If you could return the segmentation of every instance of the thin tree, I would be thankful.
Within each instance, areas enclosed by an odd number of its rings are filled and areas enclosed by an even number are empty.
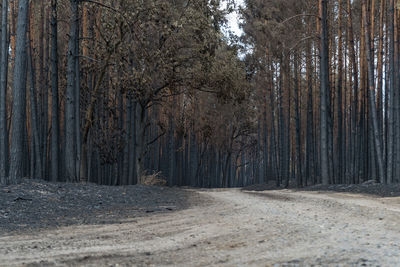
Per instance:
[[[36,83],[35,79],[36,75],[35,70],[33,59],[33,50],[32,46],[33,41],[31,37],[31,31],[29,31],[28,61],[29,79],[29,83],[30,88],[29,93],[30,104],[31,130],[31,147],[32,151],[31,155],[33,156],[31,159],[31,178],[38,179],[43,178],[42,161],[42,153],[40,139],[39,124],[37,104],[36,97]],[[32,23],[32,21],[29,22]]]
[[[52,119],[51,146],[51,173],[50,177],[51,181],[57,181],[59,176],[59,150],[60,146],[59,141],[59,135],[60,131],[59,126],[59,105],[58,100],[59,96],[58,87],[58,38],[57,27],[58,29],[57,20],[57,0],[52,0],[51,3],[51,61],[51,76],[52,98]]]
[[[390,35],[389,60],[390,83],[389,92],[388,103],[387,118],[388,122],[387,145],[387,173],[386,171],[387,179],[387,183],[391,183],[393,180],[393,161],[394,155],[393,157],[394,139],[394,111],[393,107],[394,101],[394,90],[395,88],[394,83],[395,79],[394,66],[394,52],[395,48],[394,39],[394,14],[395,10],[394,5],[394,0],[390,0],[390,4],[389,9],[390,7],[389,30]]]
[[[7,28],[8,20],[8,0],[3,0],[2,3],[1,42],[0,49],[0,183],[4,183],[7,176],[8,167],[8,159],[9,155],[8,146],[7,111],[7,85],[8,63],[8,56],[9,52],[8,47],[8,26]]]
[[[301,144],[301,121],[299,107],[301,105],[300,101],[299,92],[300,83],[299,85],[299,57],[297,52],[296,51],[294,58],[294,94],[295,114],[295,118],[296,140],[296,170],[297,186],[299,187],[303,187],[302,161]]]
[[[354,37],[353,30],[352,9],[352,5],[351,0],[347,0],[348,24],[348,45],[350,60],[352,71],[352,81],[353,86],[351,118],[351,127],[352,135],[351,133],[352,147],[352,151],[350,163],[351,173],[353,183],[355,178],[358,174],[357,164],[358,150],[358,139],[359,141],[358,132],[357,116],[358,108],[358,92],[359,88],[358,75],[358,65],[356,61],[356,57]]]
[[[75,64],[76,56],[77,33],[78,15],[78,4],[77,0],[70,0],[71,10],[69,42],[68,44],[67,65],[67,85],[66,92],[65,115],[65,153],[65,170],[66,180],[70,182],[77,182],[76,171],[77,154],[76,151],[77,148],[76,143],[76,118],[75,105],[77,105],[76,94],[76,62]]]
[[[384,50],[384,18],[386,14],[385,10],[386,5],[386,1],[385,0],[381,0],[380,8],[379,25],[379,36],[378,55],[377,74],[378,78],[377,85],[377,98],[378,116],[380,127],[380,133],[383,137],[384,126],[383,119],[383,87],[383,59],[385,51]]]
[[[329,71],[328,48],[327,27],[327,0],[320,0],[319,5],[320,9],[321,29],[321,42],[320,55],[321,59],[320,68],[320,111],[321,115],[320,122],[320,136],[321,142],[320,146],[321,160],[321,176],[323,184],[329,184],[330,179],[329,174],[328,140],[328,108],[329,86],[329,77],[328,79]]]
[[[336,149],[337,157],[339,179],[341,183],[343,178],[344,163],[345,163],[344,159],[343,138],[343,123],[342,106],[342,102],[343,68],[343,45],[342,22],[342,1],[340,0],[338,2],[339,7],[338,12],[339,12],[338,17],[338,71],[337,94],[337,123],[338,127],[337,134],[337,151]]]

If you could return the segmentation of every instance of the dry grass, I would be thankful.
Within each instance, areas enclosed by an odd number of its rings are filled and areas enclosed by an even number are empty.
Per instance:
[[[143,183],[144,185],[153,186],[166,186],[167,182],[165,178],[162,176],[161,172],[155,172],[155,173],[148,175],[144,175],[142,178]]]

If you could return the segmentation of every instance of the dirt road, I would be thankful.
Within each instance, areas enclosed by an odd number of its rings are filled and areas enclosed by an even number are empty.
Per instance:
[[[208,205],[200,205],[184,210],[132,219],[117,224],[82,226],[70,226],[57,229],[41,231],[37,233],[0,237],[0,266],[18,266],[23,265],[36,266],[133,266],[163,266],[167,265],[182,266],[269,266],[275,264],[289,266],[317,265],[372,266],[400,266],[400,198],[378,198],[367,196],[338,193],[299,192],[283,191],[248,192],[233,190],[211,190],[199,191],[207,201]]]

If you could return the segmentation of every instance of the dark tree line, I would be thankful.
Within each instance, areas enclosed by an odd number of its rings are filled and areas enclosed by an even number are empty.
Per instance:
[[[385,183],[397,182],[400,172],[400,147],[399,38],[399,11],[395,0],[319,0],[318,5],[312,0],[247,0],[241,10],[243,34],[239,40],[224,33],[226,15],[235,6],[232,0],[225,9],[222,1],[160,0],[139,1],[135,0],[112,1],[106,0],[13,0],[2,2],[0,60],[0,177],[3,184],[18,183],[23,177],[70,182],[93,182],[101,184],[118,185],[151,183],[153,179],[165,179],[168,185],[185,185],[209,187],[231,187],[274,181],[277,186],[295,185],[299,187],[319,183],[358,183],[369,180]]]
[[[253,69],[252,76],[255,90],[261,95],[267,93],[269,102],[260,101],[261,109],[272,115],[263,117],[264,129],[260,134],[265,137],[258,140],[264,143],[264,164],[266,168],[265,179],[274,179],[287,185],[291,179],[296,180],[298,186],[320,183],[358,183],[369,180],[385,183],[398,182],[400,167],[400,115],[399,111],[400,100],[398,75],[399,59],[398,27],[399,13],[397,1],[364,0],[360,1],[343,0],[331,1],[320,0],[316,6],[315,1],[268,1],[248,0],[243,11],[244,42],[254,51],[246,57]],[[259,112],[260,119],[263,113]]]
[[[86,181],[112,185],[146,183],[153,177],[166,179],[169,185],[220,186],[240,185],[237,176],[239,155],[250,153],[256,144],[250,88],[246,80],[245,64],[238,58],[238,47],[229,43],[222,30],[228,10],[221,7],[219,1],[154,0],[142,2],[133,0],[115,1],[101,0],[95,1],[59,0],[45,1],[35,0],[29,1],[2,1],[2,23],[0,87],[0,155],[2,184],[17,183],[25,177],[55,181],[82,182]]]

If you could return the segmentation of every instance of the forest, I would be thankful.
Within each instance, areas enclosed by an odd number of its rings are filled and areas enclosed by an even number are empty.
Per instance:
[[[9,0],[1,0],[0,48],[0,266],[332,266],[400,266],[400,0]]]
[[[351,0],[326,1],[296,0],[275,1],[249,0],[239,7],[234,1],[186,0],[161,1],[53,0],[2,0],[0,80],[0,175],[2,184],[14,184],[27,177],[57,182],[88,182],[106,185],[144,184],[148,177],[161,177],[169,185],[205,187],[237,187],[274,181],[277,186],[305,186],[317,184],[356,184],[371,180],[389,184],[398,182],[400,175],[400,154],[399,31],[399,12],[397,1]],[[226,29],[227,15],[238,7],[243,35],[237,36]]]

